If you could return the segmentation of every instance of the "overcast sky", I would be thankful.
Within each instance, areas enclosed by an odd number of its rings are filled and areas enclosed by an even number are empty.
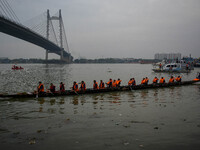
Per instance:
[[[128,57],[139,58],[154,58],[154,53],[180,53],[184,56],[189,56],[190,53],[193,57],[200,57],[200,0],[9,0],[10,3],[13,9],[22,23],[43,13],[48,9],[50,10],[50,14],[55,14],[60,8],[62,11],[62,16],[64,21],[65,29],[71,54],[76,58],[105,58],[109,57],[120,58]],[[0,57],[19,58],[45,58],[45,53],[44,49],[16,38],[0,33]],[[51,54],[50,58],[58,58],[58,56]]]

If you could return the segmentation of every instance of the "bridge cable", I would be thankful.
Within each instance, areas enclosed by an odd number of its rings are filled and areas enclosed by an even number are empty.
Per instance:
[[[9,9],[4,0],[1,0],[3,6],[6,10],[7,13],[9,17],[8,18],[13,21],[15,22],[15,19]]]
[[[20,22],[20,20],[19,19],[13,10],[8,1],[5,0],[5,2],[9,8],[14,17],[19,24]]]
[[[3,17],[4,16],[6,16],[6,18],[10,18],[6,11],[7,10],[3,10],[5,9],[3,5],[2,1],[0,1],[1,5],[0,5],[4,13]]]
[[[64,35],[65,41],[67,47],[65,48],[67,48],[67,52],[69,52],[69,46],[67,40],[67,38],[64,26],[63,20],[61,20],[63,29],[64,33],[63,31]],[[62,18],[61,17],[61,19],[62,19]]]

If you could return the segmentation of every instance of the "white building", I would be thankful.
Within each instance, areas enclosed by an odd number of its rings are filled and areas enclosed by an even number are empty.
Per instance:
[[[180,61],[181,57],[181,53],[156,53],[154,57],[154,59],[161,60],[167,59],[168,60],[172,60],[179,59]]]

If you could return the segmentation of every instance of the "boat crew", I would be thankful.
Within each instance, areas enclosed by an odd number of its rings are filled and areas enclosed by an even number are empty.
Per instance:
[[[81,91],[85,91],[86,89],[86,85],[84,81],[81,81],[80,89]]]
[[[145,80],[145,84],[147,85],[149,81],[148,77],[146,77]]]
[[[156,77],[153,79],[153,83],[156,84],[157,83],[159,79]]]
[[[60,84],[60,92],[65,92],[65,87],[62,81]]]
[[[118,77],[118,80],[116,81],[117,87],[120,87],[121,81]]]
[[[174,77],[172,75],[169,80],[169,83],[174,83]]]
[[[128,83],[129,86],[133,86],[136,85],[135,79],[133,78],[131,78]]]
[[[117,83],[115,79],[112,84],[112,87],[117,87]]]
[[[162,84],[165,83],[165,78],[163,77],[161,77],[160,81],[158,82]]]
[[[132,78],[132,86],[135,86],[136,84],[135,78]]]
[[[112,88],[112,79],[111,79],[106,83],[109,88]]]
[[[98,84],[96,81],[97,80],[92,81],[94,82],[93,87],[94,91],[95,90],[99,89]]]
[[[37,89],[38,93],[41,93],[39,94],[44,93],[44,86],[40,80],[39,85]]]
[[[53,83],[50,84],[50,89],[49,89],[51,93],[55,93],[55,85],[54,87]]]
[[[105,85],[103,81],[101,80],[100,79],[99,89],[104,89],[105,87]]]
[[[128,83],[129,86],[132,86],[133,79],[131,78]]]
[[[72,90],[76,92],[79,91],[78,86],[78,84],[74,81],[73,85]]]
[[[141,82],[141,85],[145,85],[146,83],[146,79],[144,77]]]
[[[194,81],[199,81],[200,79],[200,73],[197,73],[197,75],[195,79],[192,80]]]
[[[181,77],[179,76],[175,79],[177,82],[181,82]]]

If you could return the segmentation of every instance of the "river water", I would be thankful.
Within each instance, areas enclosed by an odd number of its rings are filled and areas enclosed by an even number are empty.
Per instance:
[[[126,149],[169,150],[200,150],[200,84],[188,86],[154,89],[120,92],[115,92],[103,94],[99,94],[50,98],[40,98],[36,99],[32,98],[22,99],[0,99],[0,149],[46,149],[50,150],[61,149],[67,149],[71,150],[76,149],[98,150],[107,149]],[[22,64],[23,70],[11,70],[12,65],[8,64],[0,64],[0,93],[7,93],[30,92],[34,91],[39,81],[43,82],[46,90],[51,82],[55,84],[57,89],[61,81],[65,83],[66,90],[72,86],[73,81],[79,82],[84,80],[88,88],[92,87],[93,80],[102,80],[107,81],[111,78],[115,79],[119,78],[122,79],[122,85],[126,85],[130,77],[134,77],[138,85],[143,77],[149,77],[151,83],[153,78],[164,76],[168,82],[171,74],[165,73],[156,73],[152,72],[152,65],[140,64],[80,64],[58,65],[30,64]],[[196,68],[190,74],[172,74],[175,76],[181,75],[183,80],[192,80],[200,70],[200,68]]]

